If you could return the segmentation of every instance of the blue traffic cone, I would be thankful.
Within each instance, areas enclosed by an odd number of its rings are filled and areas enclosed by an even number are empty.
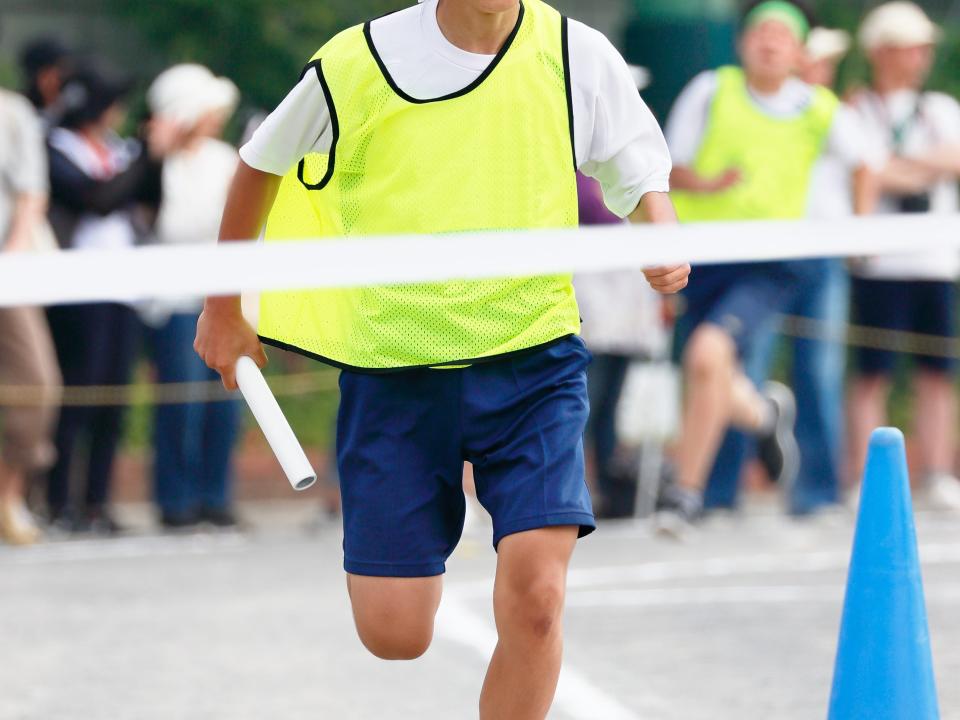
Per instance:
[[[904,441],[901,431],[890,428],[882,428],[875,431],[871,438],[850,565],[830,703],[829,720],[938,720],[939,712],[913,515]]]

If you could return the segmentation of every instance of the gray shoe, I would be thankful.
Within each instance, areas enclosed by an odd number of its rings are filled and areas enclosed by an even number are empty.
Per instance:
[[[703,514],[703,499],[701,494],[681,487],[672,483],[665,486],[662,491],[657,506],[657,511],[654,517],[654,529],[657,534],[679,540],[685,539],[695,532],[695,527]]]
[[[800,452],[794,433],[796,418],[796,402],[793,392],[786,386],[778,382],[768,382],[764,388],[763,395],[773,409],[774,419],[772,426],[764,433],[758,435],[757,456],[772,481],[782,486],[784,494],[788,494],[798,475],[800,463]]]

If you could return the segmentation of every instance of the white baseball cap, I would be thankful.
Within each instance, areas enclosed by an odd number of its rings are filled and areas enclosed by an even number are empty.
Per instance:
[[[867,51],[883,47],[895,47],[900,48],[934,44],[940,40],[942,33],[939,27],[931,21],[922,8],[912,2],[900,0],[883,4],[868,13],[860,27],[859,36],[860,43]]]
[[[817,27],[810,32],[806,45],[806,51],[809,59],[815,62],[826,60],[838,60],[847,54],[851,46],[851,37],[847,31]]]

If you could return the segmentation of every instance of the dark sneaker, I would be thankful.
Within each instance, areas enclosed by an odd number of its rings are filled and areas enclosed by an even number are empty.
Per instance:
[[[117,522],[107,508],[100,507],[88,509],[81,520],[82,524],[80,532],[89,532],[95,535],[107,537],[111,537],[123,534],[127,532],[126,528]]]
[[[793,392],[783,384],[776,382],[768,382],[765,387],[763,394],[773,410],[773,421],[771,427],[765,432],[757,435],[757,452],[758,458],[772,481],[781,485],[787,493],[795,481],[799,470],[800,455],[794,432],[796,417],[796,402]]]
[[[703,499],[701,493],[682,488],[672,482],[663,488],[657,504],[657,510],[654,520],[654,527],[657,533],[677,539],[683,539],[690,535],[694,530],[703,513]]]
[[[183,530],[195,527],[200,521],[198,512],[186,511],[188,512],[161,512],[161,524],[164,529],[176,531]]]
[[[225,529],[236,528],[238,525],[238,521],[233,511],[228,508],[204,508],[199,515],[199,520],[209,524],[217,528]]]

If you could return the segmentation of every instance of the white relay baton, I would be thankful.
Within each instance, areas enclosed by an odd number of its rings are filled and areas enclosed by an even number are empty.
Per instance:
[[[317,476],[280,407],[255,362],[249,357],[244,356],[239,359],[236,366],[237,383],[249,407],[293,488],[297,491],[306,490],[315,484]]]

